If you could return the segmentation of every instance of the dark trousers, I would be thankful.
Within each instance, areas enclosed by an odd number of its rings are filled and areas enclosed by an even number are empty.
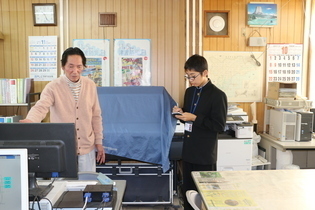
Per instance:
[[[216,164],[208,165],[204,165],[194,164],[187,162],[183,161],[182,163],[183,173],[183,192],[182,192],[184,196],[184,210],[193,210],[193,209],[188,202],[186,196],[186,191],[189,190],[196,190],[197,192],[197,189],[192,177],[191,174],[192,171],[216,171]]]

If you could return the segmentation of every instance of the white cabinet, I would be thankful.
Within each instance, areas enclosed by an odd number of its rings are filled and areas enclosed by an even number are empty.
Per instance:
[[[228,171],[247,170],[251,170],[252,166],[252,139],[247,139],[234,138],[230,139],[219,139],[218,142],[218,152],[217,167],[217,171]]]

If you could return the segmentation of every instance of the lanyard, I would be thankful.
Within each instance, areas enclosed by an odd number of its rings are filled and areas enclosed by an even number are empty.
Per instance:
[[[199,101],[201,94],[202,90],[202,86],[200,89],[199,95],[197,99],[196,103],[194,103],[195,99],[196,93],[197,88],[195,89],[191,105],[190,112],[190,113],[194,113],[199,102]]]

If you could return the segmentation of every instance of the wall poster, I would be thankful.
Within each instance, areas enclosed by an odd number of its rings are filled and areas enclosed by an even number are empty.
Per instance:
[[[34,81],[51,81],[57,78],[57,36],[29,36],[29,77],[34,79]]]
[[[297,95],[301,95],[302,81],[302,64],[303,60],[302,58],[303,48],[303,44],[267,44],[267,59],[266,74],[266,80],[267,78],[266,87],[268,91],[268,82],[286,82],[290,83],[297,82]]]
[[[109,39],[73,39],[73,46],[81,49],[84,53],[87,59],[86,67],[80,75],[88,77],[95,82],[97,86],[110,86],[110,58],[109,54],[110,50],[110,43]]]
[[[114,86],[151,86],[151,71],[150,40],[148,39],[115,39],[114,42]]]

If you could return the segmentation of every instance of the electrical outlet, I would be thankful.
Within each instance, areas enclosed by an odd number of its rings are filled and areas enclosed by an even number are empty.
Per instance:
[[[246,28],[242,28],[241,32],[242,30],[242,35],[245,36],[246,36]]]

